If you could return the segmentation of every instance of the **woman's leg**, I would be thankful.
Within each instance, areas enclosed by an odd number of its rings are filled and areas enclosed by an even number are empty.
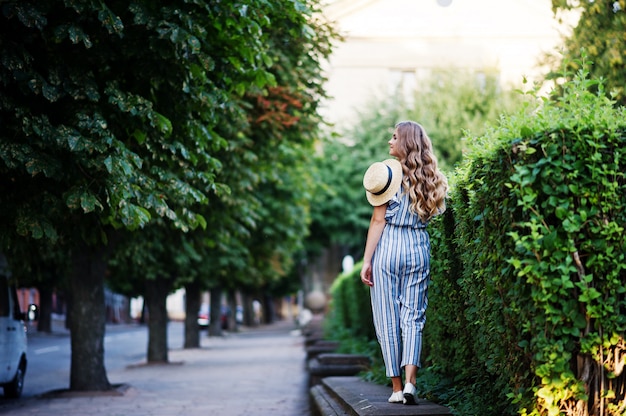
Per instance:
[[[419,232],[412,236],[411,245],[417,249],[410,255],[400,291],[400,315],[403,345],[401,366],[408,372],[407,380],[410,374],[414,378],[420,363],[422,344],[422,333],[426,318],[426,311],[428,303],[428,288],[430,277],[430,264],[428,234]]]
[[[392,378],[392,384],[396,378],[400,381],[402,376],[401,363],[401,335],[399,313],[399,305],[397,301],[397,289],[394,290],[389,280],[390,275],[380,276],[375,277],[375,283],[371,290],[371,299],[374,324],[376,331],[377,338],[379,342],[387,376]]]
[[[410,383],[414,385],[416,384],[416,379],[418,368],[417,366],[413,365],[406,365],[404,369],[405,371],[405,383]]]
[[[393,392],[398,392],[403,390],[403,386],[402,384],[401,377],[399,376],[395,377],[391,377],[392,384],[392,388]]]
[[[370,290],[374,324],[386,369],[386,375],[392,378],[392,385],[396,377],[401,384],[402,369],[401,364],[401,349],[400,308],[399,295],[400,289],[399,278],[394,272],[397,261],[397,253],[388,247],[386,239],[381,239],[373,258],[373,276],[374,284]]]

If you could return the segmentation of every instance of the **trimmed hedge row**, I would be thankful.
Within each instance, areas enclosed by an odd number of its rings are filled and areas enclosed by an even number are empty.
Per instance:
[[[442,378],[452,379],[454,388],[463,394],[466,415],[622,415],[626,414],[626,240],[626,111],[607,99],[601,83],[588,79],[584,68],[553,97],[521,113],[503,117],[499,126],[489,131],[484,137],[474,138],[475,148],[451,178],[452,188],[448,211],[429,226],[433,246],[432,279],[425,339],[426,363]],[[353,333],[371,337],[371,316],[363,313],[369,306],[369,297],[360,293],[348,302],[362,302],[355,311],[343,304],[344,312],[333,311]],[[343,277],[337,280],[332,296],[348,296],[349,291]]]
[[[440,346],[444,341],[455,350],[453,360],[440,348],[431,350],[431,357],[444,374],[454,374],[470,386],[480,379],[492,400],[503,404],[499,412],[539,415],[623,415],[626,410],[626,374],[623,370],[626,357],[625,333],[626,329],[626,246],[624,232],[626,221],[626,122],[624,108],[615,108],[600,86],[582,70],[573,80],[563,86],[558,99],[542,102],[540,107],[502,120],[500,126],[478,140],[480,147],[459,170],[449,215],[441,226],[444,239],[432,245],[447,247],[432,273],[441,278],[435,282],[431,299],[437,318],[429,342]],[[451,340],[449,333],[464,334]],[[454,261],[463,267],[449,268]]]
[[[331,298],[329,308],[329,314],[325,322],[324,330],[328,337],[342,341],[350,339],[359,339],[365,342],[376,340],[375,331],[373,327],[372,312],[369,288],[360,281],[360,272],[363,262],[358,262],[353,269],[338,276],[333,283],[330,289]]]

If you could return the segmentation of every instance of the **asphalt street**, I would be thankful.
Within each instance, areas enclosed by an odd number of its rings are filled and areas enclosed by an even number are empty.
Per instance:
[[[36,415],[61,416],[175,416],[242,415],[309,416],[308,377],[305,366],[304,338],[292,321],[280,321],[270,325],[264,325],[257,328],[243,328],[241,332],[227,334],[222,337],[201,336],[201,349],[170,349],[168,364],[147,364],[141,361],[107,372],[109,381],[119,387],[113,391],[97,393],[76,393],[58,390],[16,400],[0,399],[0,414],[9,414],[13,416],[32,416]]]

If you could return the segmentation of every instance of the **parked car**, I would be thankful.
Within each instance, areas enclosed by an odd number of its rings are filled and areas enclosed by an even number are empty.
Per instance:
[[[198,314],[197,322],[199,327],[203,329],[207,328],[210,324],[210,305],[202,304]],[[228,316],[230,312],[230,308],[226,305],[222,305],[221,308],[220,320],[222,329],[228,329]],[[243,321],[243,310],[241,306],[237,306],[235,317],[238,324],[241,324]]]
[[[210,323],[210,308],[207,304],[203,304],[200,309],[198,313],[198,319],[197,317],[198,326],[203,329],[208,327]]]
[[[27,367],[27,350],[26,327],[24,322],[27,318],[25,313],[21,312],[16,290],[15,286],[10,284],[7,275],[0,275],[0,386],[3,387],[5,397],[10,398],[18,398],[21,396]]]

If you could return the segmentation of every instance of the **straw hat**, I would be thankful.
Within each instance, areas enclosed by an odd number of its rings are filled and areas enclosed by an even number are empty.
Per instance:
[[[379,206],[384,204],[390,200],[396,194],[400,187],[402,179],[402,167],[400,162],[395,159],[388,159],[381,162],[376,162],[371,165],[364,174],[363,185],[366,190],[366,196],[369,203],[373,206]]]

